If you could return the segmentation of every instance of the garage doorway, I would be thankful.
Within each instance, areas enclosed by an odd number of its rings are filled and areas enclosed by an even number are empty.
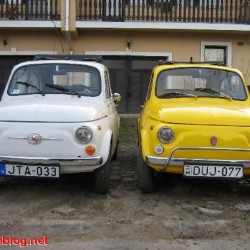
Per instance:
[[[27,61],[29,60],[33,60],[34,56],[0,56],[0,96],[2,96],[2,94],[6,85],[7,82],[12,69],[15,65],[21,62]]]
[[[105,64],[109,70],[112,89],[113,92],[117,92],[121,94],[122,100],[118,107],[118,112],[121,114],[136,114],[140,113],[140,106],[144,104],[147,91],[148,85],[153,67],[159,64],[159,60],[167,60],[167,57],[154,57],[132,56],[103,56],[103,64]]]

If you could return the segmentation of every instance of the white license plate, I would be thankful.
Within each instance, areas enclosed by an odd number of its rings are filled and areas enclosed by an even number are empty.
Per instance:
[[[243,168],[240,166],[224,166],[204,165],[184,165],[184,170],[183,175],[186,177],[197,177],[216,178],[242,178],[243,176]]]
[[[0,175],[5,176],[15,176],[32,177],[51,178],[59,178],[60,175],[59,166],[47,166],[27,165],[9,164],[5,164],[1,163],[0,166]]]

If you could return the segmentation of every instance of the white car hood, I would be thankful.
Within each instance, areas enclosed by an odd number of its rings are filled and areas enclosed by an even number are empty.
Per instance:
[[[81,122],[90,121],[102,118],[106,116],[107,112],[106,105],[102,102],[94,100],[83,98],[79,98],[74,98],[62,99],[54,98],[31,98],[27,100],[23,99],[17,100],[8,100],[0,102],[0,122],[2,121],[6,122],[7,121],[14,122],[12,121],[21,122],[65,122]]]

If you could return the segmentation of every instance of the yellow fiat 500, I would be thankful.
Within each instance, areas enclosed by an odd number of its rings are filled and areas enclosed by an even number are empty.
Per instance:
[[[138,134],[139,150],[137,166],[138,184],[142,192],[153,192],[156,183],[155,172],[165,172],[181,174],[187,178],[229,178],[239,179],[250,174],[250,101],[246,83],[242,74],[239,70],[217,64],[191,63],[179,63],[168,62],[155,67],[152,72],[145,104],[142,109],[138,122]]]

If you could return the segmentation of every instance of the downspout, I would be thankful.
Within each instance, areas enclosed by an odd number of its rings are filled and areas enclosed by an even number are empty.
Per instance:
[[[72,43],[71,34],[70,36],[69,21],[70,10],[69,3],[71,1],[67,0],[66,1],[66,6],[65,11],[66,9],[65,18],[65,32],[68,45],[69,49],[69,53],[70,55],[74,54]]]

